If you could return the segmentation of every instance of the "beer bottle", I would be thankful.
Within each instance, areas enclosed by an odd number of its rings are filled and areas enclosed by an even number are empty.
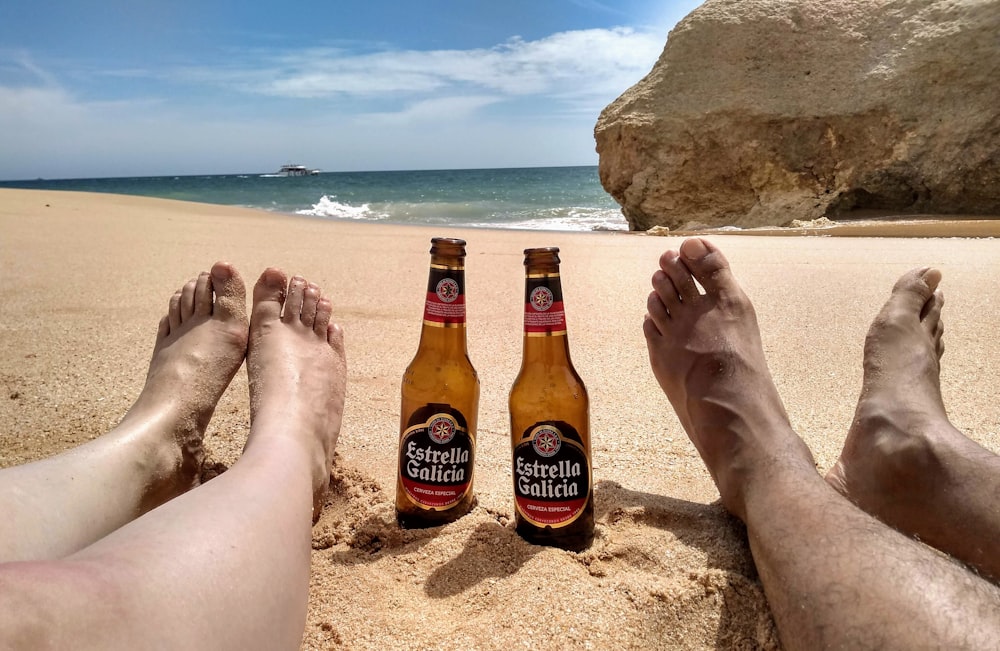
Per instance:
[[[397,522],[405,528],[419,528],[439,525],[456,520],[472,507],[477,416],[480,387],[478,376],[469,359],[467,351],[464,264],[466,253],[464,240],[451,238],[432,238],[429,278],[420,339],[416,354],[403,375],[401,391],[401,407],[396,500]]]
[[[555,546],[575,551],[589,547],[594,535],[593,490],[590,442],[588,394],[570,359],[559,269],[558,247],[526,249],[524,262],[526,275],[522,366],[510,392],[509,401],[512,436],[516,532],[528,542]]]

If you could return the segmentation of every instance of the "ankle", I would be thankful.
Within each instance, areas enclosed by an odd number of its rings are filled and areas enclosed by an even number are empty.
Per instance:
[[[811,458],[806,459],[799,454],[783,454],[773,456],[768,463],[758,465],[746,475],[741,491],[740,512],[729,509],[747,524],[748,519],[757,515],[769,517],[793,495],[809,486],[823,484],[824,481]]]
[[[244,452],[244,456],[256,457],[265,456],[285,460],[290,467],[296,468],[298,473],[310,477],[314,492],[324,489],[328,481],[330,469],[326,450],[319,438],[294,429],[290,429],[287,422],[280,418],[276,419],[268,418],[266,411],[254,419]]]
[[[155,414],[147,416],[130,412],[119,425],[105,435],[114,445],[129,449],[128,455],[132,474],[145,487],[142,492],[140,512],[144,513],[182,494],[199,484],[204,456],[202,445],[202,431],[193,429],[171,429],[164,426],[163,418]]]
[[[809,480],[819,477],[811,452],[790,428],[787,443],[783,449],[758,449],[754,455],[749,452],[736,454],[726,462],[724,471],[713,473],[724,504],[730,512],[745,521],[750,502],[760,495],[782,495],[783,487],[804,479]]]
[[[861,400],[857,408],[851,434],[859,438],[864,448],[863,453],[869,463],[875,464],[885,472],[894,475],[932,472],[940,468],[942,456],[947,454],[939,437],[927,436],[933,429],[933,423],[921,414],[904,410],[900,412],[896,406],[873,400]]]

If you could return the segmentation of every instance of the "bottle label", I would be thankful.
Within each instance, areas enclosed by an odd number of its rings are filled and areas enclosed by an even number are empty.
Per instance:
[[[475,451],[474,441],[467,431],[465,418],[457,410],[435,411],[428,419],[414,423],[426,409],[417,409],[401,438],[399,453],[399,473],[403,487],[409,499],[418,506],[429,509],[442,510],[452,507],[461,502],[472,486]]]
[[[451,267],[431,264],[424,315],[424,324],[439,327],[462,327],[466,322],[464,267]]]
[[[526,279],[526,288],[524,318],[524,333],[529,336],[554,336],[566,334],[566,322],[559,274],[542,274],[537,276],[529,275]]]
[[[583,512],[591,492],[591,469],[586,451],[576,430],[566,423],[547,423],[537,423],[526,430],[513,452],[513,467],[515,506],[521,516],[535,526],[558,528],[572,524]]]

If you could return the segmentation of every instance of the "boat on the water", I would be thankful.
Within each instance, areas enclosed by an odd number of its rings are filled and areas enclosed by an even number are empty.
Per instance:
[[[319,169],[310,169],[303,165],[293,164],[284,164],[277,172],[270,174],[263,174],[262,177],[291,177],[317,175],[321,174]]]

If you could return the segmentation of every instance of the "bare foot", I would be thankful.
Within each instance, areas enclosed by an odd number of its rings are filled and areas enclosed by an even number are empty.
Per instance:
[[[941,277],[939,270],[914,269],[897,280],[891,295],[870,328],[865,342],[863,385],[855,415],[840,458],[825,478],[833,487],[863,509],[904,533],[916,536],[995,577],[1000,577],[1000,559],[996,559],[996,541],[1000,533],[1000,511],[995,500],[1000,488],[1000,464],[997,457],[963,435],[948,420],[940,389],[940,359],[944,350],[941,314],[944,298],[938,287]]]
[[[934,269],[915,269],[898,280],[889,299],[871,326],[865,341],[863,386],[853,422],[839,460],[826,476],[834,488],[871,513],[881,516],[905,506],[899,501],[921,485],[920,476],[929,471],[940,472],[935,432],[951,428],[940,393],[940,358],[943,353],[941,310],[944,296],[936,289],[942,275]]]
[[[159,324],[155,346],[143,390],[116,430],[117,435],[138,437],[151,442],[153,453],[146,458],[154,484],[145,496],[143,510],[148,510],[196,485],[203,458],[202,438],[219,399],[243,362],[247,341],[247,324],[244,283],[238,273],[227,263],[217,262],[212,269],[187,283],[171,297],[167,314]]]
[[[346,365],[343,329],[331,321],[332,305],[329,299],[322,297],[319,287],[298,276],[288,281],[282,271],[270,267],[261,276],[254,289],[247,362],[248,366],[251,418],[251,437],[266,431],[265,436],[290,435],[306,446],[314,458],[314,520],[318,516],[324,493],[328,485],[333,455],[340,429],[346,388]]]
[[[736,281],[723,254],[710,242],[693,238],[683,242],[679,252],[665,251],[652,278],[653,290],[647,301],[648,312],[643,326],[653,372],[670,401],[688,435],[703,458],[728,510],[745,521],[745,490],[759,472],[768,472],[776,464],[791,464],[802,470],[815,471],[810,452],[792,429],[766,364],[754,308]],[[701,295],[695,280],[706,290]]]

